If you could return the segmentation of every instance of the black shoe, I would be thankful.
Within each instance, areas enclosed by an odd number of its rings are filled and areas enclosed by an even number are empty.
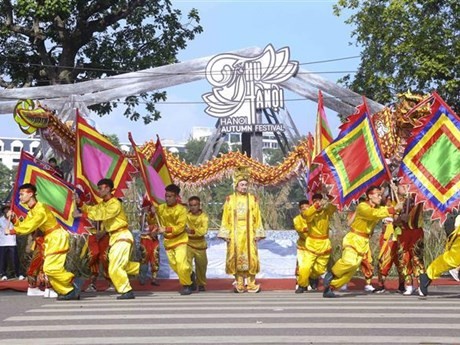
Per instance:
[[[310,278],[309,280],[309,284],[312,290],[316,290],[318,289],[319,279],[320,278]]]
[[[202,292],[206,291],[206,290],[205,286],[198,286],[198,291]]]
[[[331,272],[327,272],[323,280],[323,285],[325,290],[329,288],[332,280],[333,280],[334,277],[332,273]]]
[[[80,299],[80,295],[75,287],[74,288],[74,289],[70,291],[70,292],[65,295],[59,295],[57,298],[57,300],[78,300]]]
[[[295,291],[296,294],[300,294],[305,292],[306,290],[307,292],[307,288],[300,286],[299,285]]]
[[[384,286],[382,285],[374,289],[373,293],[375,293],[380,294],[385,292],[386,291]]]
[[[122,294],[119,296],[117,296],[117,299],[120,300],[131,299],[135,299],[135,296],[132,290],[131,290],[127,292]]]
[[[425,272],[424,274],[420,274],[419,279],[419,294],[422,296],[427,296],[428,294],[428,286],[430,285],[431,281]]]
[[[83,284],[83,280],[77,277],[75,277],[73,281],[73,285],[77,295],[80,296],[81,290]]]
[[[179,292],[181,296],[182,295],[188,295],[192,294],[192,290],[193,291],[190,285],[188,286],[183,286],[183,289]]]
[[[325,289],[323,293],[323,298],[335,298],[336,296],[332,290],[329,287]]]
[[[190,286],[193,292],[194,291],[197,289],[196,276],[195,272],[192,272],[191,277],[192,284]]]
[[[399,282],[398,291],[398,292],[403,293],[405,292],[405,283],[403,282]]]

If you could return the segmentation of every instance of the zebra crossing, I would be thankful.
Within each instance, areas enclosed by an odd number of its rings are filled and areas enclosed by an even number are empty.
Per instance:
[[[224,290],[183,296],[170,292],[136,294],[136,300],[119,301],[111,294],[83,294],[81,301],[64,301],[46,300],[40,305],[36,305],[22,313],[4,318],[0,326],[0,344],[168,344],[292,344],[296,343],[363,344],[414,344],[419,343],[460,344],[459,332],[460,328],[460,295],[456,293],[444,293],[422,298],[415,296],[408,297],[397,294],[374,294],[352,293],[341,294],[335,299],[323,299],[321,293],[295,294],[291,291],[271,291],[258,294],[235,294]]]

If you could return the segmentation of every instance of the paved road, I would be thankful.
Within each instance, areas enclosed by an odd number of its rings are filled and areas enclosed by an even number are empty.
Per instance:
[[[137,294],[136,300],[116,301],[114,293],[83,294],[81,301],[63,301],[47,300],[40,297],[25,297],[23,293],[9,292],[0,292],[0,344],[161,344],[314,344],[318,343],[341,344],[460,344],[460,287],[433,287],[430,297],[424,298],[388,293],[380,295],[357,292],[341,293],[337,299],[323,299],[321,293],[295,294],[291,291],[265,292],[258,294],[235,294],[225,291],[216,291],[183,296],[170,292]]]

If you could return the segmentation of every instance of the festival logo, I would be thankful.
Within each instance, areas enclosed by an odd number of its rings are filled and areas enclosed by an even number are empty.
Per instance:
[[[269,131],[273,125],[267,124],[258,124],[257,117],[257,110],[270,109],[276,112],[284,108],[284,90],[278,85],[295,75],[298,69],[298,61],[289,61],[290,53],[289,48],[285,47],[275,51],[272,45],[268,45],[260,56],[249,58],[232,54],[221,54],[216,56],[209,61],[206,70],[207,79],[213,87],[212,92],[202,95],[204,101],[209,105],[204,111],[211,116],[220,118],[221,126],[223,132]]]

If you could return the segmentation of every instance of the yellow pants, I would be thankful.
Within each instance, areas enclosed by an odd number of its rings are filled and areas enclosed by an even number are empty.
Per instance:
[[[64,229],[58,229],[45,236],[44,243],[44,259],[43,270],[48,278],[51,285],[56,292],[61,295],[64,295],[73,290],[72,282],[74,275],[66,270],[65,267],[66,256],[70,246],[69,235]]]
[[[134,262],[130,261],[130,257],[132,246],[131,242],[123,241],[119,241],[112,244],[108,252],[109,264],[108,270],[110,278],[115,288],[118,293],[124,293],[129,292],[132,288],[129,280],[128,275],[137,275],[139,272],[139,262]]]
[[[332,268],[332,271],[334,278],[331,283],[331,287],[339,288],[350,281],[359,268],[364,257],[369,250],[369,240],[353,233],[349,232],[344,236],[342,247],[343,249],[341,258],[336,262]]]
[[[193,268],[193,261],[195,264],[196,280],[198,286],[206,286],[206,274],[208,261],[207,256],[206,249],[198,249],[187,246],[187,255],[190,267]]]
[[[176,248],[167,249],[166,252],[168,259],[169,264],[172,270],[178,275],[179,281],[182,286],[187,286],[192,284],[191,277],[192,270],[188,260],[187,253],[187,249],[188,247],[186,243],[178,245]]]
[[[453,233],[452,236],[456,236],[447,243],[446,247],[446,251],[435,259],[428,267],[426,272],[431,281],[440,277],[442,273],[448,271],[449,269],[456,268],[460,265],[460,234]]]
[[[298,275],[297,282],[299,286],[304,287],[308,287],[310,277],[315,279],[325,273],[327,268],[327,264],[329,260],[330,255],[329,253],[320,255],[311,252],[307,250],[297,250],[298,266]]]

